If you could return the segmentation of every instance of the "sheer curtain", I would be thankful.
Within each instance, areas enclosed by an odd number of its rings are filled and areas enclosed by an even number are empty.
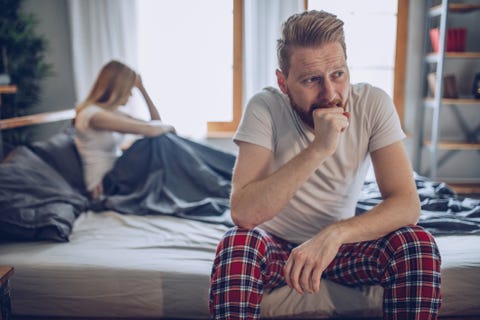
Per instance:
[[[280,36],[282,24],[291,14],[304,11],[304,0],[244,0],[245,19],[244,24],[244,65],[245,79],[243,96],[245,104],[250,97],[263,88],[267,86],[272,86],[277,87],[275,71],[278,67],[276,51],[276,41]]]
[[[69,7],[73,62],[74,78],[77,102],[83,101],[88,93],[101,67],[111,59],[116,59],[125,63],[135,69],[137,64],[137,41],[135,5],[135,0],[68,0]]]
[[[112,59],[117,59],[126,63],[137,70],[138,65],[138,29],[136,0],[68,0],[71,26],[75,86],[78,103],[85,98],[102,65]],[[245,103],[254,94],[266,86],[277,86],[276,82],[275,71],[277,67],[276,42],[280,35],[281,25],[287,17],[294,13],[303,11],[304,0],[244,0],[245,19],[244,24],[244,76],[243,95]],[[145,117],[141,108],[132,108],[135,116]],[[138,99],[138,93],[134,92],[134,96],[130,104],[134,105]],[[146,88],[153,92],[154,88]],[[179,112],[184,111],[178,107]]]

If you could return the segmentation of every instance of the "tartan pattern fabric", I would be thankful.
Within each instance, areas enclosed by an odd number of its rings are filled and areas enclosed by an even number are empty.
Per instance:
[[[433,236],[419,226],[407,226],[376,240],[342,245],[335,258],[323,273],[322,277],[344,285],[355,286],[379,284],[384,288],[383,307],[384,319],[408,320],[412,319],[419,320],[436,319],[441,304],[440,281],[440,270],[441,258]],[[295,245],[273,236],[258,228],[248,230],[234,227],[227,232],[219,244],[212,269],[209,306],[212,319],[260,319],[260,305],[263,295],[264,289],[271,289],[284,285],[283,267]]]

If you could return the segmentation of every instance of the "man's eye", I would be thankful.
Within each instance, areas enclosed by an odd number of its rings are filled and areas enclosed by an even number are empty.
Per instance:
[[[320,80],[320,78],[318,77],[313,77],[309,78],[303,81],[306,84],[312,84],[316,82],[319,82]]]
[[[339,78],[343,76],[344,75],[344,71],[338,71],[333,74],[333,78]]]

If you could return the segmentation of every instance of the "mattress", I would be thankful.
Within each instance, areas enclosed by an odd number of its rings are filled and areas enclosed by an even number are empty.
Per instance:
[[[0,264],[15,266],[15,276],[11,279],[12,311],[14,316],[75,317],[208,319],[208,293],[210,272],[218,241],[226,230],[226,226],[168,216],[143,216],[119,214],[111,210],[99,213],[86,212],[76,219],[69,242],[63,243],[45,241],[0,243]],[[290,319],[304,317],[324,318],[338,315],[371,317],[381,315],[382,288],[377,286],[361,288],[349,288],[327,281],[322,281],[320,293],[301,296],[286,286],[266,293],[262,305],[262,317],[282,317]],[[480,236],[443,236],[436,238],[442,255],[442,279],[443,301],[441,315],[480,315]]]

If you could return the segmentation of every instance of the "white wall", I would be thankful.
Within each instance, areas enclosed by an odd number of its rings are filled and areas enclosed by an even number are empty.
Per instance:
[[[48,51],[46,55],[46,62],[53,65],[53,75],[45,80],[42,86],[43,93],[41,102],[39,106],[39,110],[59,110],[71,108],[74,106],[73,65],[72,67],[71,49],[69,36],[70,32],[68,20],[68,13],[66,0],[25,0],[23,10],[26,12],[33,13],[38,19],[39,23],[37,33],[45,36],[48,40]]]
[[[42,102],[38,108],[39,111],[45,111],[58,110],[73,107],[75,103],[72,70],[67,4],[67,0],[26,0],[25,5],[26,11],[35,13],[40,23],[38,31],[47,37],[50,45],[49,52],[47,56],[49,62],[53,63],[55,75],[45,80]],[[419,109],[422,105],[423,97],[423,69],[422,58],[424,35],[423,29],[424,23],[424,1],[409,1],[410,5],[406,71],[407,75],[405,86],[405,116],[404,123],[406,131],[410,136],[406,142],[407,150],[413,162],[417,153],[419,121]],[[453,165],[444,166],[447,171],[441,173],[446,175],[454,174],[460,170],[465,174],[480,176],[478,161],[479,154],[474,151],[465,156],[454,160]],[[228,139],[213,139],[210,142],[235,151],[233,143]],[[469,117],[473,120],[480,118],[480,111]]]

